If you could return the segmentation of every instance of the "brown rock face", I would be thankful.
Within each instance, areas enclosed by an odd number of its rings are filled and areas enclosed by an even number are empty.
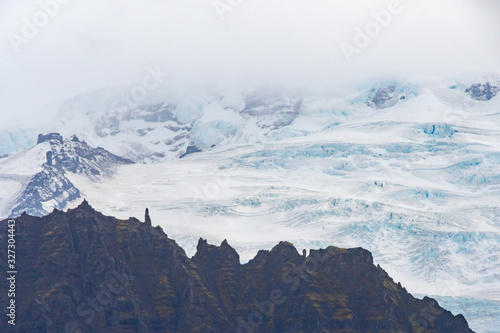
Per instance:
[[[195,255],[191,260],[175,242],[167,237],[159,227],[155,228],[134,218],[120,220],[97,213],[85,200],[78,208],[66,212],[56,211],[42,218],[23,215],[16,219],[16,326],[8,325],[5,315],[0,322],[0,332],[220,332],[400,332],[451,333],[472,332],[463,316],[454,316],[429,298],[417,300],[391,279],[382,268],[374,266],[371,254],[362,248],[346,249],[332,247],[322,250],[311,250],[308,256],[300,255],[290,242],[282,242],[269,251],[261,251],[247,264],[241,266],[237,252],[225,241],[219,246],[211,245],[201,238]],[[7,220],[0,223],[0,248],[7,249]],[[0,301],[3,307],[7,302],[8,280],[0,279]],[[0,253],[0,267],[6,267],[7,253],[4,249]]]

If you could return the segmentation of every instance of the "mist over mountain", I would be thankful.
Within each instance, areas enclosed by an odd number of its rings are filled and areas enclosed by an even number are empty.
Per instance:
[[[464,0],[426,1],[359,1],[355,3],[324,1],[281,0],[270,3],[263,0],[234,2],[185,0],[181,3],[169,0],[144,2],[128,0],[116,4],[114,0],[59,3],[53,10],[53,15],[44,14],[49,10],[35,2],[5,2],[0,13],[1,50],[4,56],[0,69],[0,99],[8,124],[24,127],[37,124],[49,114],[54,115],[54,109],[60,102],[79,94],[111,86],[124,86],[129,89],[142,84],[149,68],[167,73],[156,91],[176,96],[185,101],[198,92],[227,94],[244,89],[250,90],[273,86],[300,91],[349,88],[385,79],[410,80],[421,77],[445,76],[454,78],[499,71],[500,48],[497,42],[500,29],[497,17],[500,9],[498,3],[492,0],[468,1]],[[357,49],[348,62],[342,49],[343,42]],[[48,16],[47,20],[35,25],[37,16]],[[15,34],[24,40],[16,44]],[[221,3],[227,9],[220,15]]]

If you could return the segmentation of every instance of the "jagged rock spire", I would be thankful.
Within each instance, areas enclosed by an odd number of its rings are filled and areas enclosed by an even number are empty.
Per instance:
[[[149,226],[151,226],[152,225],[150,216],[149,215],[149,210],[150,209],[146,208],[145,213],[145,224]]]
[[[89,207],[90,205],[86,199],[87,198],[84,198],[80,205],[78,207],[82,208],[83,207]]]

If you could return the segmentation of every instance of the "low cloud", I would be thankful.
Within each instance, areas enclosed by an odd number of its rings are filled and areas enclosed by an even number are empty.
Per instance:
[[[250,89],[266,86],[280,86],[292,89],[316,89],[346,86],[383,78],[411,78],[421,75],[439,75],[452,76],[488,72],[500,72],[500,4],[493,0],[468,1],[464,0],[412,0],[358,1],[354,2],[318,0],[238,0],[142,0],[42,0],[36,1],[4,1],[0,6],[0,50],[2,57],[0,64],[0,99],[3,122],[36,122],[45,107],[80,93],[114,85],[135,85],[143,79],[145,68],[159,66],[170,74],[164,89],[180,94],[208,90]],[[361,48],[355,45],[356,34],[377,22],[376,15],[397,4],[402,11],[391,15],[390,23],[372,29],[368,44]],[[353,45],[359,50],[347,61],[341,46]],[[28,24],[33,24],[37,31],[25,37]]]

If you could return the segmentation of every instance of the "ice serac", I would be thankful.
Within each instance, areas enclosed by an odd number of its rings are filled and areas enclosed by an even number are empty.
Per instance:
[[[441,138],[451,138],[457,131],[451,125],[447,124],[437,123],[439,124],[424,124],[423,127],[424,133],[430,136],[433,136]]]
[[[9,332],[64,332],[69,331],[92,332],[288,332],[394,332],[472,333],[463,315],[454,316],[431,298],[417,299],[392,280],[382,268],[375,266],[370,252],[361,248],[345,249],[331,246],[320,250],[311,250],[309,256],[301,256],[290,242],[281,242],[269,251],[260,251],[253,260],[244,265],[240,265],[238,253],[224,240],[220,246],[209,245],[206,240],[200,239],[196,254],[190,259],[178,245],[161,231],[134,218],[120,220],[98,213],[85,201],[79,206],[66,212],[57,210],[41,218],[24,214],[16,219],[18,252],[18,285],[23,287],[16,296],[17,311],[24,316],[15,327],[9,327]],[[7,247],[7,231],[0,233],[0,246]],[[0,288],[8,289],[7,280],[1,279]],[[7,219],[0,222],[1,230],[7,230]],[[7,260],[5,252],[0,252],[0,264]],[[0,330],[6,331],[6,321],[0,321]]]

